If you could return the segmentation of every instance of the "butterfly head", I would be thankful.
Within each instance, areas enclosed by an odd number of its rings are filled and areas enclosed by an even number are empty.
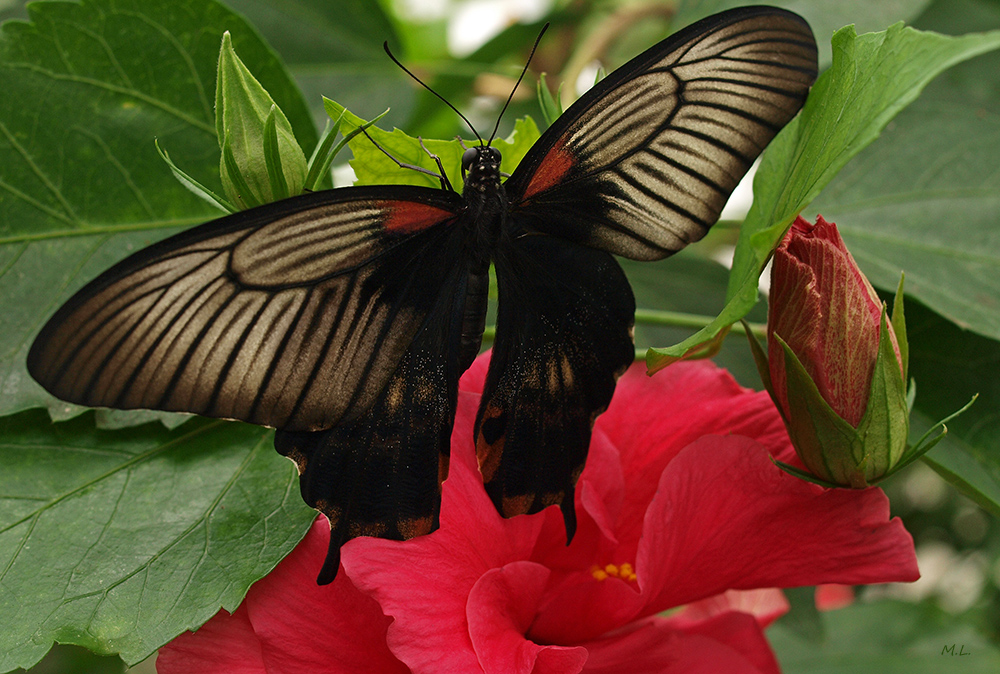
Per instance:
[[[500,172],[501,154],[499,150],[488,145],[483,145],[467,148],[462,157],[462,170],[466,191],[473,190],[480,192],[499,188],[501,176]]]

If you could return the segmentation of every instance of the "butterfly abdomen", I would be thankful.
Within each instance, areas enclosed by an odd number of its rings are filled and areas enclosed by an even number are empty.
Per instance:
[[[489,269],[488,263],[481,269],[470,269],[464,301],[463,317],[459,355],[458,359],[459,367],[459,372],[463,372],[472,364],[479,352],[485,328],[489,288]]]

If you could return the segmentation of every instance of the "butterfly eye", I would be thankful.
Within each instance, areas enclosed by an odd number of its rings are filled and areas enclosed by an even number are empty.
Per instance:
[[[466,149],[462,157],[462,165],[463,171],[468,171],[471,167],[473,163],[479,156],[480,149],[478,146]]]

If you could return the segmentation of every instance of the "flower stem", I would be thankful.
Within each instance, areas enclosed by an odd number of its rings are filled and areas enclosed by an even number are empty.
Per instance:
[[[710,316],[680,312],[653,310],[638,308],[635,313],[636,323],[640,323],[676,327],[686,327],[699,329],[709,325],[715,318]],[[766,325],[758,323],[749,323],[752,332],[756,337],[766,338]]]
[[[676,327],[692,328],[699,329],[706,326],[713,321],[715,317],[681,312],[640,309],[635,310],[635,323]],[[758,323],[749,323],[752,333],[758,338],[766,338],[766,325]],[[495,325],[487,325],[484,331],[483,338],[484,342],[492,342],[495,337]],[[636,360],[645,360],[647,347],[636,347]]]

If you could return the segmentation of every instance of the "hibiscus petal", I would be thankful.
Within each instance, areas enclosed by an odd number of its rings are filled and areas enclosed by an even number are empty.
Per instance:
[[[302,542],[266,577],[251,587],[245,600],[232,616],[222,610],[195,633],[182,635],[160,650],[156,667],[161,674],[188,674],[225,672],[231,674],[310,674],[320,671],[330,674],[357,672],[358,653],[364,653],[365,671],[377,674],[404,674],[407,670],[387,649],[386,632],[389,622],[375,601],[361,593],[342,572],[330,586],[316,586],[314,569],[325,558],[329,537],[329,526],[325,518],[319,517]]]
[[[682,451],[663,473],[658,491],[645,517],[643,538],[637,557],[637,574],[651,613],[712,596],[728,590],[840,583],[849,584],[914,580],[919,577],[912,541],[899,519],[889,519],[888,499],[877,487],[862,491],[834,489],[825,490],[785,474],[772,464],[765,449],[748,437],[709,437],[700,439]]]
[[[325,558],[329,537],[329,524],[320,516],[299,546],[270,574],[252,587],[245,602],[254,631],[261,638],[263,657],[269,673],[291,674],[338,673],[348,674],[357,672],[359,663],[358,654],[363,653],[365,672],[403,674],[408,670],[388,649],[386,635],[390,621],[373,599],[361,593],[345,573],[339,573],[332,584],[317,587],[314,576],[317,563]]]
[[[431,534],[401,542],[369,538],[354,539],[343,548],[342,562],[347,574],[360,588],[378,601],[385,613],[395,619],[388,631],[388,643],[393,653],[416,673],[426,672],[435,674],[446,671],[475,672],[481,669],[470,637],[466,609],[469,593],[482,575],[511,562],[529,558],[543,528],[555,525],[547,520],[562,522],[558,508],[551,508],[540,514],[505,519],[500,516],[484,491],[472,444],[472,427],[478,396],[461,390],[453,439],[450,475],[443,485],[441,528]]]
[[[701,674],[779,674],[780,670],[760,627],[752,616],[734,612],[730,612],[693,625],[674,626],[669,619],[651,618],[625,631],[586,644],[589,656],[584,674]]]
[[[619,381],[615,396],[607,412],[596,420],[595,435],[602,431],[621,454],[627,498],[622,506],[615,530],[620,543],[619,556],[634,559],[646,510],[659,486],[659,478],[668,464],[689,444],[708,434],[738,434],[754,438],[782,460],[789,460],[794,454],[781,418],[768,395],[739,386],[728,372],[705,361],[679,362],[649,378],[641,365],[630,368]],[[601,480],[603,475],[585,470],[580,481]]]
[[[223,609],[195,632],[187,632],[179,636],[159,650],[156,663],[157,674],[216,674],[221,671],[230,674],[268,674],[262,658],[260,639],[254,632],[245,606],[241,605],[232,615]]]
[[[765,627],[789,611],[790,605],[782,590],[775,588],[764,588],[753,590],[733,590],[687,605],[682,611],[671,617],[672,625],[694,625],[719,615],[735,611],[754,616],[761,627]]]
[[[537,563],[523,561],[512,563],[498,569],[493,569],[481,576],[470,592],[467,609],[470,637],[484,671],[488,674],[575,674],[581,671],[587,659],[587,650],[579,647],[541,646],[524,637],[534,617],[550,573],[547,568]]]

